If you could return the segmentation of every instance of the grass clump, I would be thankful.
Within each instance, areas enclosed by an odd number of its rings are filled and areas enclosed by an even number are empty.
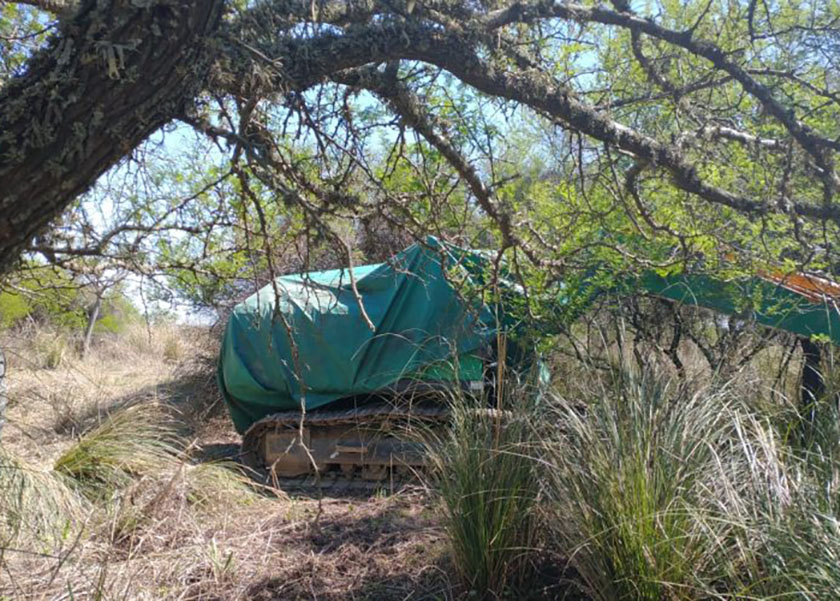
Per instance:
[[[184,353],[180,339],[177,335],[170,334],[166,338],[163,344],[163,356],[166,361],[174,363],[181,359]]]
[[[40,358],[42,367],[51,370],[56,370],[67,362],[68,357],[71,353],[71,346],[68,341],[66,334],[57,331],[55,332],[40,332],[36,335],[35,346],[37,352]]]
[[[54,473],[70,483],[77,491],[101,510],[92,527],[111,543],[131,547],[140,544],[150,533],[158,531],[175,516],[213,515],[237,505],[244,506],[256,501],[260,496],[249,483],[247,477],[231,463],[192,463],[191,450],[176,434],[177,422],[159,405],[152,403],[132,406],[121,410],[83,436],[55,462]]]
[[[535,514],[538,496],[537,464],[530,455],[531,426],[527,408],[519,405],[504,413],[477,408],[474,400],[458,395],[451,402],[452,420],[449,430],[432,445],[431,458],[434,490],[442,508],[444,525],[455,567],[463,584],[472,598],[497,599],[524,584],[531,571],[537,535]]]
[[[32,543],[36,548],[52,549],[64,543],[72,532],[74,523],[82,513],[84,506],[82,499],[56,474],[28,464],[0,447],[0,560],[2,560],[2,550],[22,542],[27,546]]]
[[[767,520],[759,514],[753,533],[753,539],[759,542],[751,549],[754,565],[761,569],[761,577],[751,582],[745,581],[740,596],[764,599],[798,599],[818,601],[828,601],[840,598],[840,525],[837,515],[816,512],[812,503],[806,500],[804,506],[791,507],[781,519]]]
[[[824,600],[840,598],[840,420],[835,400],[823,400],[814,419],[798,416],[792,407],[769,404],[756,385],[736,395],[733,384],[692,393],[654,372],[638,374],[618,373],[610,384],[589,392],[587,400],[574,403],[557,397],[552,401],[557,434],[544,433],[549,510],[555,514],[552,546],[575,570],[579,592],[596,601],[619,601],[737,599],[766,600]]]
[[[738,558],[744,575],[741,594],[763,599],[791,599],[826,600],[840,598],[840,416],[836,400],[829,397],[820,401],[815,415],[790,417],[791,407],[767,414],[752,413],[739,424],[739,440],[743,467],[741,477],[747,483],[738,519],[748,526],[736,532],[739,552]],[[783,427],[791,423],[797,424],[795,428]]]
[[[720,477],[720,454],[730,435],[732,406],[725,394],[688,394],[652,373],[633,375],[617,374],[612,385],[599,390],[588,404],[582,405],[555,398],[554,407],[558,435],[547,443],[555,529],[559,549],[579,575],[582,590],[589,598],[605,601],[628,601],[707,598],[711,581],[727,576],[725,543],[732,524],[721,518],[716,491],[727,484]]]
[[[253,504],[261,496],[254,488],[254,483],[241,470],[241,466],[229,461],[220,461],[186,466],[184,471],[187,493],[187,500],[193,505],[199,508],[213,509],[234,503],[245,505]],[[266,489],[266,497],[276,496],[279,491],[272,489]]]
[[[116,491],[129,485],[136,478],[144,476],[159,476],[178,462],[178,455],[182,446],[176,434],[173,422],[167,418],[164,409],[156,403],[145,403],[129,407],[109,417],[97,427],[81,437],[79,441],[60,456],[55,463],[53,471],[68,478],[88,497],[94,499],[108,498]]]

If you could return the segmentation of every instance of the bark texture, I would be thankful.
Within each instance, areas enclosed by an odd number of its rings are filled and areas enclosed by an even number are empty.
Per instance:
[[[26,72],[0,89],[0,273],[7,272],[18,258],[23,247],[70,203],[96,181],[98,176],[125,156],[144,139],[184,110],[185,104],[192,101],[205,81],[209,70],[213,32],[218,26],[223,0],[154,0],[143,2],[85,0],[72,15],[65,18],[52,42],[29,62]]]
[[[87,315],[88,319],[82,343],[81,352],[80,354],[83,359],[86,356],[90,348],[95,327],[99,317],[103,301],[103,296],[104,292],[97,290],[97,295],[93,304],[90,308]]]

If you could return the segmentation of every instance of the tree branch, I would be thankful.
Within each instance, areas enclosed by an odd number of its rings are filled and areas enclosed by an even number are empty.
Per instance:
[[[14,4],[21,4],[35,7],[41,10],[55,14],[62,14],[78,6],[78,0],[7,0]]]
[[[546,3],[523,3],[519,2],[505,8],[493,11],[486,16],[483,25],[489,31],[514,23],[524,23],[540,19],[555,17],[576,21],[586,21],[621,27],[660,39],[706,59],[740,83],[744,90],[759,100],[768,112],[782,124],[805,150],[825,169],[830,163],[823,153],[824,148],[840,149],[840,143],[815,134],[810,128],[797,120],[793,111],[781,104],[774,96],[771,90],[750,76],[749,72],[730,59],[728,53],[712,42],[694,38],[692,30],[676,31],[659,25],[651,20],[639,17],[628,11],[617,12],[600,6],[590,7],[566,2]]]

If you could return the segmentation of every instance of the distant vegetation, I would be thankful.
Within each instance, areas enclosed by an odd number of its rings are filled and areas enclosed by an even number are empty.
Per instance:
[[[96,336],[117,334],[141,320],[141,314],[127,294],[127,286],[121,281],[105,287],[98,286],[77,277],[72,273],[62,269],[40,266],[35,269],[21,270],[0,289],[0,332],[19,333],[29,330],[34,337],[37,333],[52,332],[50,344],[53,355],[46,359],[47,364],[55,364],[60,361],[67,349],[85,355]]]
[[[36,272],[23,271],[6,284],[0,292],[0,328],[11,328],[23,326],[26,322],[63,329],[69,333],[82,333],[88,323],[91,308],[96,301],[96,294],[92,286],[73,278],[70,273],[57,269],[40,269]],[[127,325],[140,319],[140,313],[127,295],[125,285],[120,284],[108,289],[103,295],[103,303],[96,322],[97,331],[114,333],[122,330]]]

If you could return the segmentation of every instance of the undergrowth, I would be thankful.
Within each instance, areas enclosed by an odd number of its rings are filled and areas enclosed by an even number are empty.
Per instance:
[[[155,403],[145,403],[121,409],[84,434],[58,457],[52,469],[34,468],[3,449],[0,457],[0,570],[10,571],[4,551],[25,558],[32,555],[55,559],[54,573],[58,574],[68,557],[74,557],[73,565],[97,567],[99,576],[92,577],[88,568],[79,567],[79,573],[67,576],[67,593],[74,597],[86,591],[95,598],[112,597],[108,572],[115,552],[128,558],[139,556],[168,538],[175,540],[198,530],[206,519],[214,520],[239,506],[244,507],[270,501],[273,491],[255,488],[252,481],[234,464],[228,462],[194,463],[192,456],[193,447],[175,434],[179,424],[169,409]],[[119,579],[130,576],[121,567],[113,577]],[[26,592],[11,581],[16,596]],[[48,574],[44,577],[49,583],[56,579]],[[206,561],[212,565],[214,558],[207,554]],[[21,579],[33,587],[31,580]]]
[[[465,395],[453,395],[450,401],[451,423],[444,435],[434,438],[431,445],[432,487],[442,509],[443,521],[455,567],[464,588],[473,598],[498,599],[517,590],[524,591],[529,587],[528,578],[532,575],[538,528],[536,515],[539,492],[538,466],[530,451],[532,407],[533,398],[526,394],[518,394],[516,398],[507,398],[509,411],[484,409],[478,400]]]
[[[564,386],[564,394],[519,384],[506,386],[502,411],[487,410],[486,403],[462,394],[450,398],[452,420],[431,444],[430,488],[435,509],[413,562],[445,545],[449,559],[441,563],[436,555],[422,570],[444,572],[452,568],[454,588],[434,591],[439,598],[497,599],[562,597],[600,601],[827,600],[840,598],[840,412],[831,386],[812,413],[752,380],[692,387],[658,371],[615,370],[602,379],[580,365],[574,386]],[[393,503],[390,499],[310,504],[298,525],[288,514],[304,500],[291,500],[278,512],[277,493],[256,487],[233,463],[198,463],[200,443],[183,438],[185,416],[156,401],[157,390],[110,403],[97,391],[108,383],[97,378],[88,391],[83,378],[29,401],[46,406],[42,438],[28,445],[40,451],[57,436],[62,447],[36,465],[7,449],[0,451],[0,598],[135,598],[140,590],[149,598],[296,598],[332,588],[329,579],[345,577],[351,563],[373,571],[366,558],[412,547],[397,534],[389,535],[399,544],[382,553],[385,543],[370,532],[381,517],[371,509]],[[140,330],[132,335],[146,347],[146,372],[175,360],[163,352],[166,338],[149,338]],[[331,539],[326,539],[319,521],[323,509],[343,512]],[[54,397],[64,402],[73,427],[53,427]],[[67,356],[58,365],[38,372],[42,384],[76,363]],[[333,591],[380,599],[363,588]],[[139,346],[121,350],[121,362],[139,352]],[[368,521],[353,522],[352,514],[366,512]],[[428,509],[405,517],[401,529]],[[397,565],[387,578],[408,568]],[[294,540],[294,554],[283,554]]]
[[[578,587],[588,598],[606,601],[626,601],[732,599],[836,599],[840,593],[840,527],[838,505],[840,431],[835,406],[826,398],[821,409],[830,415],[808,424],[793,408],[774,408],[760,399],[760,387],[738,388],[732,383],[692,392],[659,373],[617,372],[609,384],[592,388],[590,397],[573,401],[554,396],[553,403],[557,435],[543,437],[552,515],[553,549],[579,574]],[[791,433],[809,431],[807,439]]]
[[[32,542],[38,549],[54,549],[67,541],[75,532],[77,523],[87,508],[85,501],[79,497],[65,479],[54,472],[31,465],[0,447],[0,564],[4,549]]]
[[[94,499],[108,498],[116,491],[130,484],[134,479],[159,474],[176,462],[181,449],[175,431],[174,423],[161,406],[153,402],[129,407],[109,417],[101,424],[83,436],[57,459],[54,466],[55,472],[68,478],[88,497]]]
[[[725,394],[690,394],[651,374],[637,376],[621,373],[584,405],[559,398],[554,399],[554,417],[558,434],[546,441],[552,509],[557,518],[555,532],[562,553],[578,571],[585,594],[603,601],[679,599],[702,598],[707,583],[721,571],[726,560],[725,540],[732,526],[720,515],[711,491],[727,484],[719,479],[719,465],[732,428],[732,404]]]

